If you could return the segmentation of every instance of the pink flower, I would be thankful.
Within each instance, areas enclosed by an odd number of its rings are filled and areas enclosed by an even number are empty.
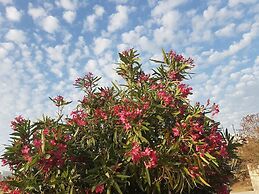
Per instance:
[[[29,161],[27,162],[31,162],[32,161],[32,157],[29,155],[24,155],[24,160]]]
[[[87,124],[86,120],[87,114],[82,110],[75,110],[77,111],[72,111],[71,115],[72,117],[72,123],[74,123],[78,125],[79,126],[85,126]]]
[[[99,118],[101,118],[105,120],[107,120],[107,114],[102,110],[98,108],[98,109],[95,110],[95,116]]]
[[[43,134],[46,135],[50,134],[49,133],[49,129],[47,128],[46,128],[43,130]]]
[[[122,55],[126,57],[130,56],[130,54],[133,50],[132,47],[131,49],[123,50],[125,51],[121,52]]]
[[[226,146],[222,145],[220,148],[220,155],[224,158],[228,156],[228,152],[227,151]]]
[[[10,189],[8,185],[6,185],[8,184],[4,182],[0,182],[0,189],[4,192],[9,193]]]
[[[2,166],[6,166],[8,163],[6,159],[2,159]]]
[[[192,87],[189,87],[185,84],[180,84],[178,87],[180,91],[181,92],[183,97],[187,97],[190,93],[191,94]]]
[[[94,77],[92,73],[91,72],[87,73],[83,78],[78,78],[76,79],[74,84],[76,87],[83,88],[89,91],[92,89],[92,84]]]
[[[195,65],[193,65],[194,61],[194,60],[190,58],[187,59],[182,56],[184,55],[178,54],[174,51],[172,49],[168,54],[172,61],[178,62],[179,63],[183,63],[187,64],[192,67]]]
[[[145,75],[147,74],[142,73],[139,78],[139,82],[147,82],[149,79],[150,75]]]
[[[157,160],[156,151],[153,150],[149,148],[146,148],[144,153],[147,154],[148,154],[149,158],[149,160],[144,162],[145,167],[148,168],[152,169],[152,168],[156,167],[157,163]]]
[[[65,100],[64,100],[63,96],[57,95],[59,96],[56,96],[53,100],[53,101],[57,107],[61,106],[65,104]]]
[[[168,74],[168,78],[172,80],[173,81],[180,81],[181,80],[180,77],[179,73],[178,73],[174,71],[170,71]]]
[[[27,145],[23,146],[23,147],[21,151],[24,159],[27,161],[31,162],[32,158],[29,153],[30,151],[30,147]]]
[[[9,194],[21,194],[21,191],[18,189],[16,189],[10,192],[12,193]]]
[[[50,144],[53,146],[57,145],[56,144],[56,141],[54,140],[50,140]]]
[[[137,163],[139,162],[141,158],[145,157],[146,161],[144,161],[144,164],[146,168],[152,168],[156,167],[157,163],[157,160],[156,151],[155,151],[148,147],[143,151],[141,151],[141,147],[135,142],[133,144],[132,150],[126,155],[130,155],[132,158],[133,163]]]
[[[95,193],[103,193],[104,189],[104,185],[102,183],[101,185],[97,185],[95,189]]]
[[[194,177],[200,176],[199,169],[199,167],[197,166],[191,166],[189,169],[189,170],[191,177],[196,178]]]
[[[28,145],[27,145],[23,146],[23,147],[21,151],[23,155],[27,155],[30,151],[30,147],[29,149]]]
[[[12,122],[11,120],[11,128],[14,130],[16,130],[18,126],[19,125],[23,124],[25,121],[25,119],[20,115],[16,117],[15,118]]]
[[[60,144],[57,146],[60,153],[64,153],[66,151],[67,147],[67,145],[60,143],[62,144]]]
[[[174,137],[176,137],[180,136],[180,132],[178,128],[174,127],[176,128],[172,128],[172,130]]]
[[[125,128],[127,130],[131,128],[132,126],[131,127],[130,123],[125,123],[124,129]]]
[[[140,146],[135,142],[133,144],[132,150],[128,153],[131,157],[134,164],[135,163],[139,162],[139,161],[141,158],[142,157],[141,150]]]
[[[41,140],[37,139],[35,139],[33,140],[33,144],[36,148],[40,148],[42,144]]]
[[[165,106],[167,106],[171,104],[173,100],[173,97],[165,91],[162,90],[162,91],[157,92],[158,97],[162,100],[164,101]]]
[[[212,107],[212,116],[217,115],[219,112],[219,105],[214,103]]]

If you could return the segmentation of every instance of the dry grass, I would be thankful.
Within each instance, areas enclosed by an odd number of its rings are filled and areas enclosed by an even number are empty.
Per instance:
[[[237,168],[235,174],[235,179],[231,187],[234,192],[251,191],[253,190],[247,167],[248,163],[253,169],[253,165],[254,167],[258,165],[259,165],[259,139],[254,137],[253,137],[246,138],[247,142],[241,147],[240,147],[238,151],[240,159],[241,159],[238,163]]]

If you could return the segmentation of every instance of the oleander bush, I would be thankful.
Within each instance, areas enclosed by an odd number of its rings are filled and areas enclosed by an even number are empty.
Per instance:
[[[84,92],[84,98],[78,101],[77,105],[70,115],[64,116],[62,110],[69,103],[61,95],[51,99],[59,110],[56,118],[45,117],[35,122],[20,116],[16,117],[11,124],[13,131],[11,135],[11,144],[7,146],[2,157],[4,165],[8,165],[14,174],[0,184],[4,193],[44,193],[48,194],[61,193],[67,194],[88,193],[121,193],[125,194],[140,193],[217,193],[221,194],[228,193],[228,184],[232,175],[230,163],[232,159],[236,157],[236,144],[228,132],[222,130],[212,116],[219,112],[219,106],[208,102],[205,106],[199,103],[191,104],[189,98],[192,93],[192,88],[183,82],[190,77],[190,70],[194,67],[193,59],[187,59],[173,51],[167,53],[163,51],[163,61],[151,60],[159,65],[151,74],[147,74],[143,71],[139,56],[139,54],[133,49],[119,53],[120,61],[116,72],[125,80],[121,85],[114,84],[110,87],[102,87],[97,84],[100,78],[89,73],[75,81],[74,85]]]

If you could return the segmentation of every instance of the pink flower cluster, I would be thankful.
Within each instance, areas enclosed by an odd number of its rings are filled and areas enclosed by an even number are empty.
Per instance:
[[[94,112],[95,118],[100,118],[104,120],[107,120],[108,117],[106,112],[101,109],[102,108],[99,108],[95,109],[95,114]]]
[[[64,156],[67,150],[67,146],[65,144],[61,143],[60,143],[55,146],[57,148],[52,150],[51,150],[46,153],[45,157],[42,158],[39,163],[43,170],[43,171],[47,173],[48,172],[54,167],[59,167],[59,168],[63,166],[65,161],[65,160]]]
[[[131,128],[132,128],[131,122],[142,115],[143,115],[144,111],[148,108],[149,105],[146,103],[142,106],[138,105],[137,104],[135,108],[134,106],[136,105],[133,104],[129,105],[129,102],[126,102],[127,100],[124,102],[127,104],[125,105],[115,105],[113,108],[114,115],[118,116],[119,117],[119,121],[123,124],[125,129],[128,130]]]
[[[129,57],[131,52],[133,51],[133,48],[129,48],[131,49],[124,50],[121,54],[126,57]]]
[[[169,71],[168,74],[168,78],[173,81],[181,81],[181,78],[179,73],[175,71]]]
[[[6,182],[0,182],[0,191],[4,192],[6,194],[22,194],[22,191],[21,190],[17,188],[13,190],[8,186]]]
[[[186,98],[189,94],[193,94],[190,92],[192,91],[192,87],[188,87],[187,85],[182,83],[183,84],[179,84],[178,87],[182,95],[182,97]]]
[[[20,115],[16,117],[15,118],[12,122],[11,120],[11,128],[14,130],[16,130],[18,126],[24,123],[25,121],[25,119]]]
[[[147,159],[144,162],[145,167],[149,169],[155,168],[157,165],[157,161],[158,161],[156,153],[157,152],[147,146],[143,152],[142,150],[140,146],[140,145],[135,142],[133,144],[132,150],[126,155],[130,155],[132,159],[133,163],[137,163],[143,158]]]
[[[164,106],[170,106],[168,105],[173,106],[172,101],[173,103],[173,98],[171,94],[169,94],[165,91],[163,90],[161,90],[157,92],[157,94],[158,98],[162,100],[164,104]]]
[[[87,123],[86,119],[88,115],[82,110],[75,110],[77,111],[72,111],[70,115],[71,115],[71,117],[73,118],[69,119],[68,123],[72,125],[75,124],[77,124],[79,126],[83,126],[87,125]]]
[[[90,72],[87,74],[82,78],[77,78],[75,81],[74,85],[77,87],[83,88],[89,90],[91,90],[93,82],[94,77],[92,73]]]
[[[31,147],[30,149],[29,145],[24,145],[22,148],[21,152],[23,157],[26,161],[31,162],[32,158],[30,154]]]
[[[190,58],[186,59],[185,57],[184,59],[184,56],[180,54],[178,54],[174,51],[172,49],[169,53],[169,57],[173,60],[179,63],[185,63],[190,65],[193,66],[194,62],[194,60]]]
[[[200,153],[201,156],[204,156],[205,153],[209,153],[214,156],[216,157],[220,157],[224,158],[228,156],[227,145],[222,135],[218,130],[217,132],[217,127],[212,127],[212,129],[209,134],[205,134],[207,133],[204,128],[204,126],[200,123],[196,121],[191,121],[189,127],[190,125],[190,135],[194,142],[204,142],[204,144],[196,145],[196,151]]]
[[[25,159],[27,156],[31,151],[35,153],[36,152],[42,156],[39,162],[39,166],[37,166],[45,172],[45,173],[49,172],[52,168],[57,167],[62,167],[64,164],[66,159],[67,147],[66,143],[72,138],[67,134],[62,133],[57,129],[53,128],[49,129],[50,128],[44,128],[42,132],[44,135],[44,151],[43,153],[42,147],[43,141],[42,143],[41,134],[41,130],[35,133],[33,137],[33,140],[32,145],[34,146],[34,150],[32,146],[31,150],[28,146],[24,146],[22,150],[23,155]]]
[[[57,107],[59,107],[63,105],[64,105],[65,101],[63,97],[64,96],[57,95],[59,96],[56,96],[53,100],[53,101]]]
[[[212,116],[217,115],[219,112],[219,105],[214,103],[212,106]]]

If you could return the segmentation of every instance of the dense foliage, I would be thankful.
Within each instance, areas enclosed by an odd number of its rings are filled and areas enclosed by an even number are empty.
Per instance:
[[[190,70],[194,67],[192,58],[187,59],[173,51],[163,53],[163,61],[151,60],[160,65],[151,75],[145,74],[141,67],[139,56],[135,50],[131,49],[119,54],[120,60],[117,72],[125,81],[121,86],[115,84],[111,87],[98,87],[99,77],[95,77],[90,73],[76,80],[74,85],[86,94],[69,116],[64,116],[61,111],[68,102],[61,95],[51,99],[60,110],[57,118],[45,117],[37,122],[33,122],[20,116],[16,117],[12,124],[13,132],[11,136],[11,145],[7,146],[2,158],[5,165],[9,165],[13,172],[13,176],[1,183],[4,193],[96,193],[122,193],[126,194],[139,193],[228,193],[227,185],[231,174],[229,162],[235,155],[235,145],[232,138],[227,132],[223,134],[218,122],[209,117],[219,112],[218,105],[209,102],[205,105],[198,104],[192,105],[188,98],[192,93],[192,88],[184,83],[185,79],[189,78]]]

